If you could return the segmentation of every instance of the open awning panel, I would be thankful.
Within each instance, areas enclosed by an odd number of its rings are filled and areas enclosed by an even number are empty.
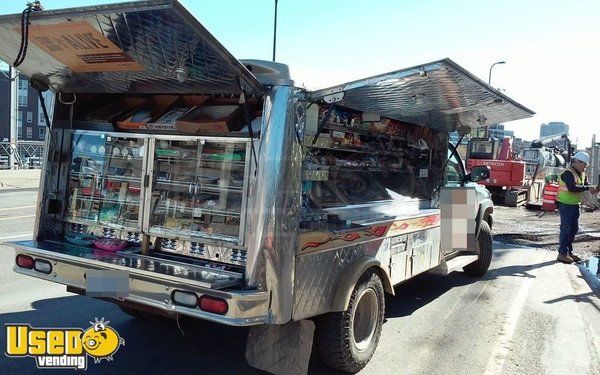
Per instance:
[[[30,77],[37,73],[47,77],[54,91],[82,93],[164,93],[237,94],[243,90],[247,93],[261,95],[263,88],[251,73],[236,59],[176,0],[151,0],[147,1],[33,12],[30,17],[29,44],[25,61],[17,68],[24,74]],[[18,53],[21,42],[21,14],[0,16],[0,31],[2,38],[0,45],[0,58],[11,65]]]
[[[472,128],[531,117],[534,112],[494,89],[449,59],[439,61],[360,80],[320,90],[310,93],[310,98],[315,101],[331,102],[338,105],[403,121],[450,132],[463,124]]]

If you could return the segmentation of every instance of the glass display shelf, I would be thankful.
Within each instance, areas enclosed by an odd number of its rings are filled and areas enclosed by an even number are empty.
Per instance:
[[[155,142],[152,163],[153,174],[150,199],[148,232],[153,235],[169,237],[170,236],[207,238],[232,242],[241,243],[242,226],[247,186],[247,161],[248,143],[240,141],[215,141],[191,138],[187,140],[175,140],[159,139]]]
[[[108,226],[115,229],[141,230],[141,211],[142,177],[144,173],[144,155],[146,146],[143,138],[130,137],[126,135],[120,136],[114,136],[103,133],[83,132],[76,131],[71,136],[71,161],[69,171],[69,186],[65,221],[77,221],[78,224]]]

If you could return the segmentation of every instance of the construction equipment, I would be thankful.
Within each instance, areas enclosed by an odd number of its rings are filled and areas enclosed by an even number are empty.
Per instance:
[[[540,204],[546,181],[556,181],[562,170],[570,158],[571,150],[571,144],[566,134],[556,136],[546,137],[534,140],[528,148],[524,149],[520,156],[516,156],[512,149],[512,138],[504,138],[499,151],[497,146],[498,140],[494,138],[472,138],[469,142],[467,154],[467,168],[469,171],[472,167],[485,165],[491,167],[491,174],[489,179],[479,182],[487,187],[496,203],[513,207],[529,203]],[[547,146],[562,140],[566,141],[566,150],[556,145],[549,147]]]
[[[514,160],[515,156],[512,150],[512,138],[505,138],[502,142],[499,153],[497,149],[498,140],[494,138],[473,138],[469,141],[467,153],[467,170],[471,170],[474,166],[489,166],[491,170],[490,178],[479,183],[485,185],[492,195],[492,199],[498,204],[510,206],[517,206],[526,202],[529,196],[528,188],[525,184],[525,178],[526,162]]]
[[[526,162],[526,176],[534,180],[537,178],[544,179],[547,181],[557,181],[563,168],[569,163],[572,152],[572,145],[566,133],[560,135],[550,136],[537,139],[532,142],[529,148],[524,149],[520,158]]]

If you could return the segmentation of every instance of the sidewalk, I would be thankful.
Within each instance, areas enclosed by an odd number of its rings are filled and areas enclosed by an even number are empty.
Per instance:
[[[40,169],[23,169],[21,170],[0,170],[0,193],[4,190],[25,189],[37,189],[39,186],[41,171]]]

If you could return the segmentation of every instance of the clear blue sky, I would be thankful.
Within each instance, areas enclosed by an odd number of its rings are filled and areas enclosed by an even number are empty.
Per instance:
[[[570,125],[572,136],[579,139],[580,146],[589,146],[592,133],[600,134],[596,111],[600,76],[596,72],[600,63],[600,0],[567,1],[563,0],[444,1],[440,0],[366,0],[279,0],[277,61],[289,64],[296,82],[310,88],[319,88],[447,57],[453,60],[486,81],[489,67],[494,61],[505,60],[508,64],[495,66],[491,84],[538,113],[534,118],[506,124],[520,137],[532,139],[539,135],[539,126],[542,122],[563,121]],[[274,0],[182,0],[183,4],[238,58],[271,59]],[[97,0],[47,0],[42,2],[47,9],[119,2]],[[0,14],[21,12],[25,2],[3,1],[0,5]]]

